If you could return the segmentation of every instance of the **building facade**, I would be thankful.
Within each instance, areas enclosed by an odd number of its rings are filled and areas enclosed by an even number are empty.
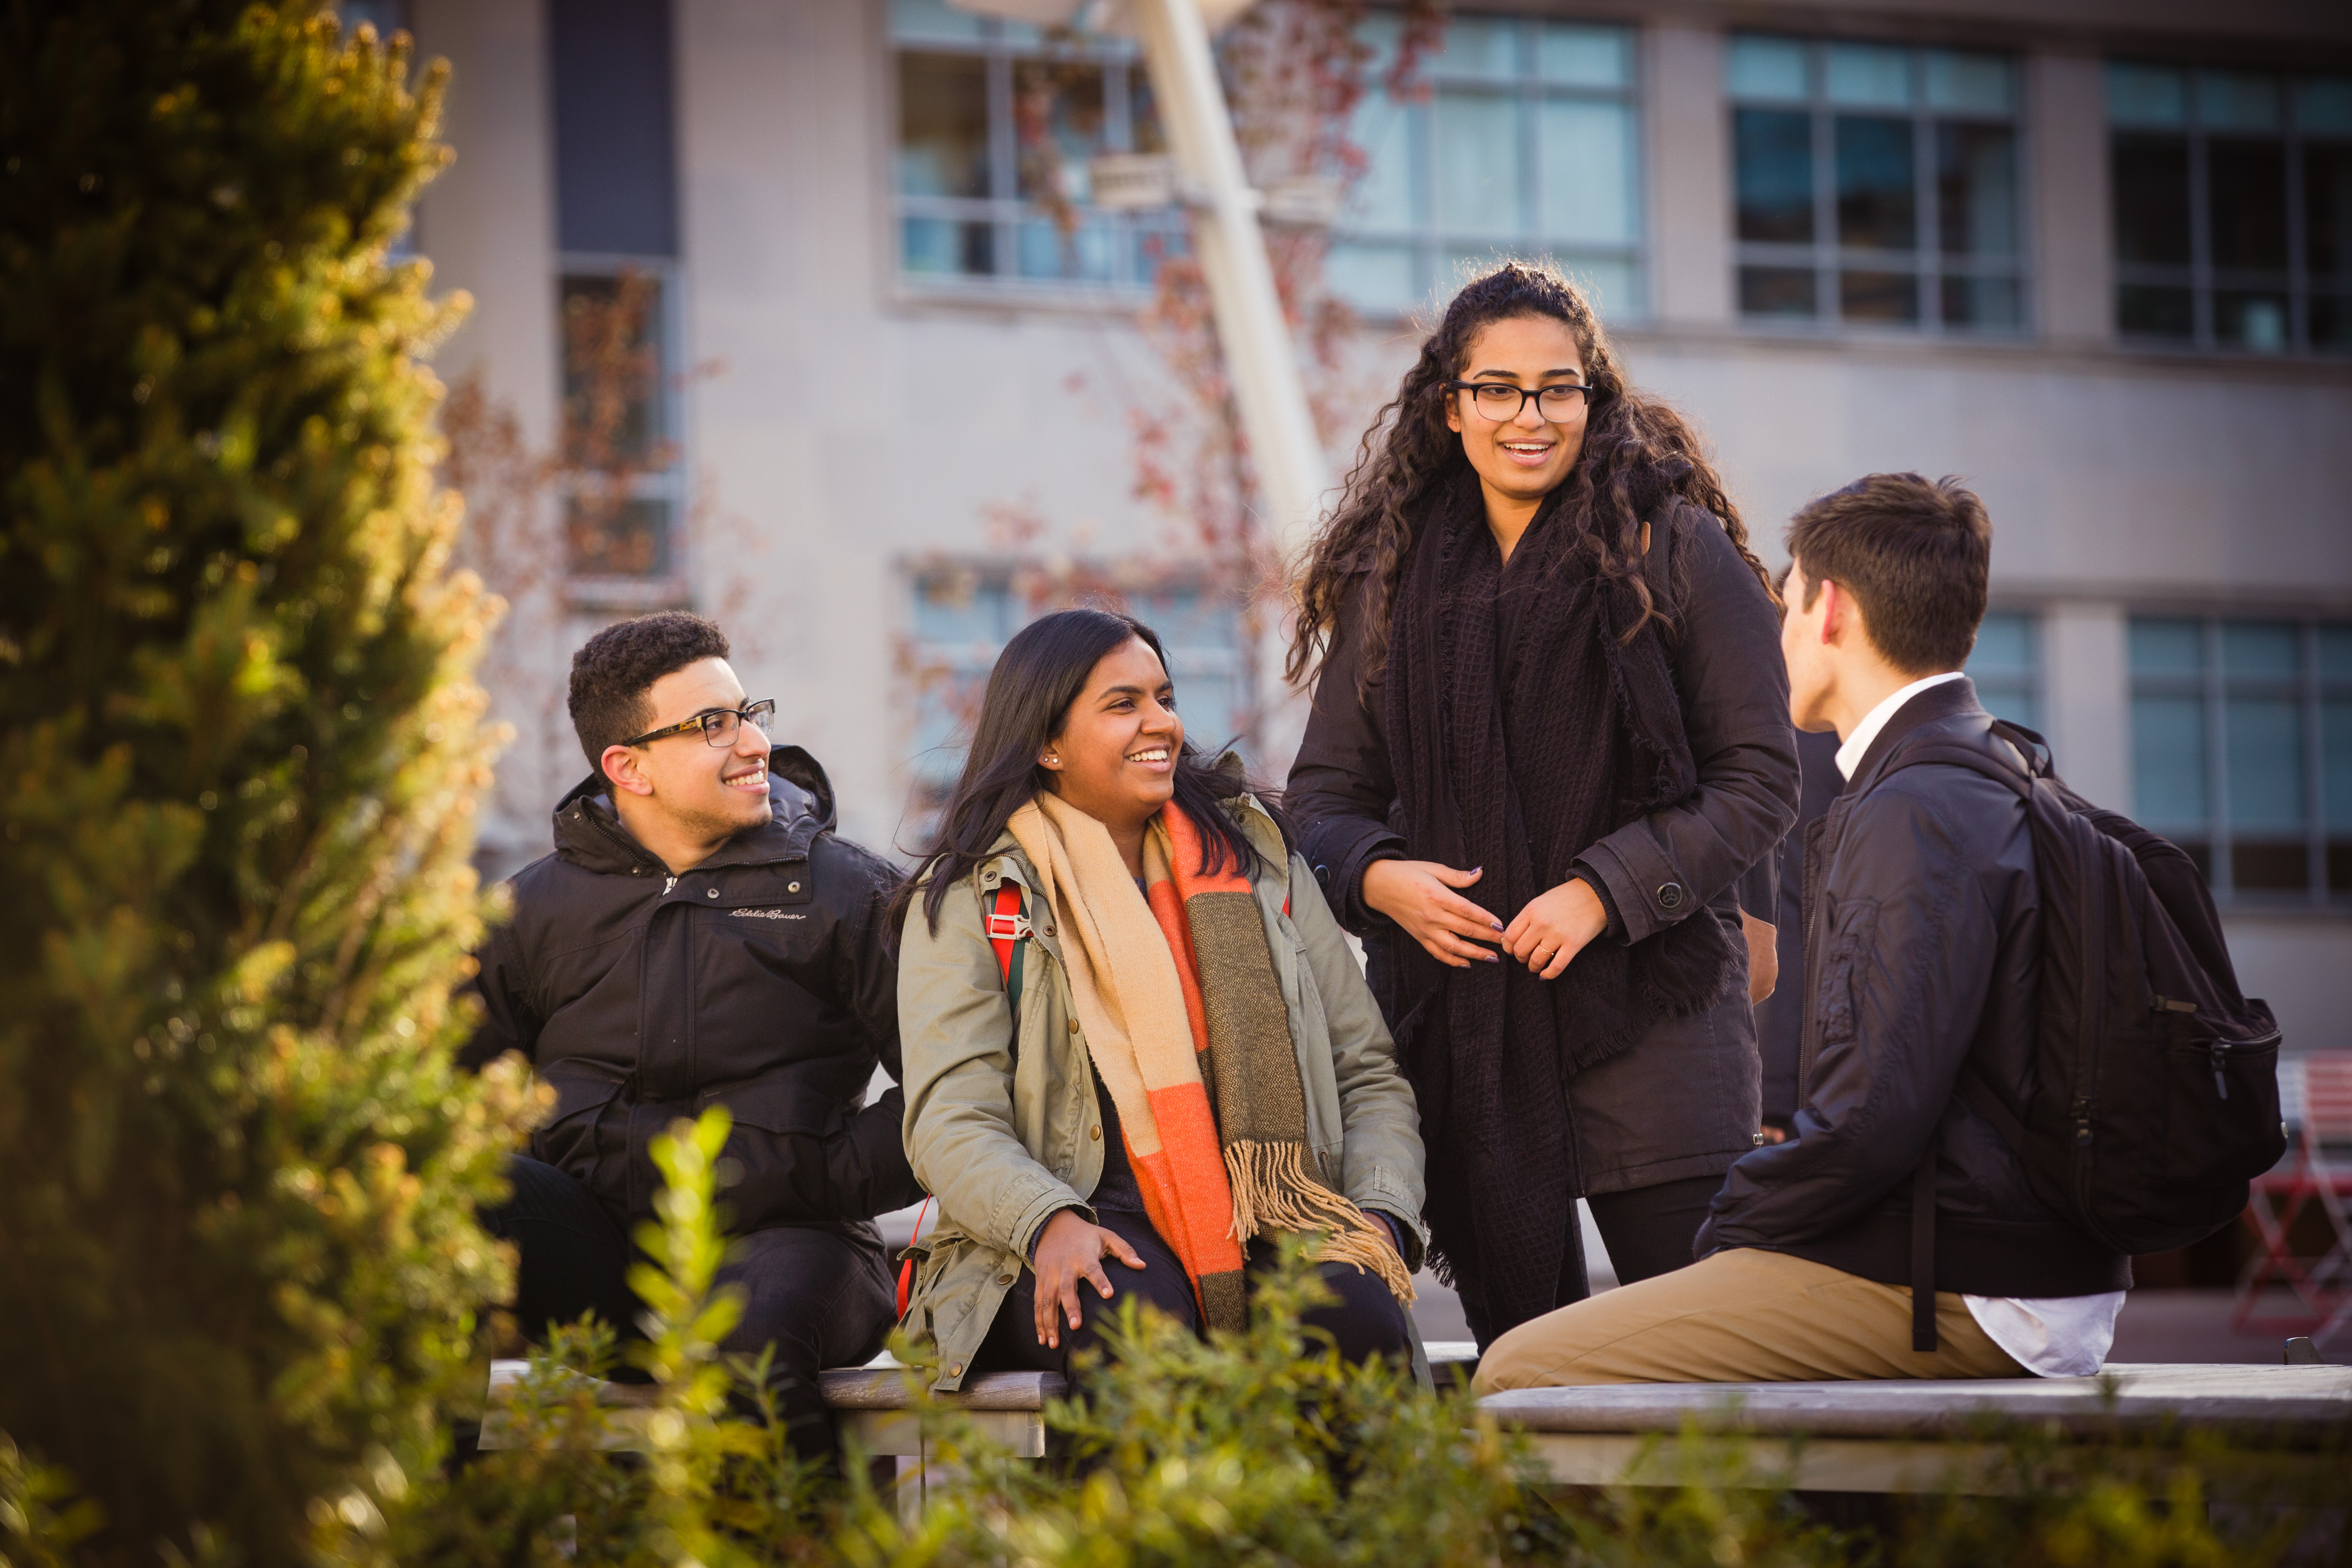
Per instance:
[[[2301,0],[1904,0],[1620,5],[1462,0],[1412,100],[1368,94],[1351,129],[1369,159],[1330,234],[1329,284],[1357,309],[1334,393],[1368,420],[1414,351],[1413,324],[1467,265],[1501,252],[1551,255],[1591,287],[1633,375],[1705,428],[1768,560],[1785,518],[1808,498],[1874,468],[1966,475],[1995,519],[1994,609],[1972,667],[1994,704],[2046,732],[2071,783],[2189,845],[2217,890],[2246,989],[2273,1001],[2293,1047],[2352,1047],[2331,978],[2352,966],[2352,9]],[[1180,219],[1091,205],[1086,158],[1156,147],[1148,80],[1117,38],[1050,39],[925,0],[416,0],[344,9],[400,23],[455,68],[444,129],[458,157],[422,201],[414,246],[476,310],[441,353],[444,378],[479,385],[531,444],[553,451],[583,374],[581,323],[623,289],[646,300],[639,348],[658,371],[615,437],[632,454],[593,509],[553,483],[543,573],[510,583],[517,619],[492,696],[516,726],[485,848],[497,869],[537,853],[554,797],[585,771],[557,707],[568,652],[598,624],[643,606],[690,604],[726,621],[746,684],[832,772],[845,832],[878,847],[907,841],[953,760],[957,704],[1025,613],[1022,574],[1154,549],[1171,518],[1138,483],[1137,418],[1170,380],[1167,345],[1138,321],[1156,268],[1182,247]],[[1257,665],[1231,598],[1163,571],[1138,589],[1141,612],[1168,630],[1195,734],[1248,712]],[[1361,34],[1375,52],[1395,48],[1400,21],[1374,6]]]

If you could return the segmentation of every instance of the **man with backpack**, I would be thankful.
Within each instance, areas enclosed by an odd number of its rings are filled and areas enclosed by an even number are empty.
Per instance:
[[[2125,1247],[2091,1234],[2031,1165],[2038,1101],[2073,1058],[2053,1066],[2042,1047],[2073,1049],[2094,1031],[2052,1026],[2048,1006],[2081,977],[2044,980],[2045,921],[2076,930],[2083,911],[2054,910],[2037,868],[2038,829],[2089,836],[2059,847],[2137,862],[2073,798],[1986,713],[1961,671],[1987,603],[1990,527],[1979,499],[1953,480],[1879,473],[1809,504],[1790,525],[1783,639],[1798,728],[1837,732],[1843,788],[1805,842],[1803,1015],[1794,1137],[1748,1153],[1732,1167],[1695,1245],[1699,1262],[1523,1324],[1490,1347],[1477,1374],[1480,1390],[1630,1381],[1721,1382],[2089,1374],[2102,1365],[2131,1274]],[[2100,1100],[2086,1092],[2074,1101],[2084,1160],[2109,1130]],[[2268,1066],[2249,1059],[2240,1105],[2257,1100]],[[2229,1090],[2218,1054],[2211,1086],[2186,1082],[2181,1095]],[[2168,1059],[2173,1037],[2155,1033],[2146,1056]]]

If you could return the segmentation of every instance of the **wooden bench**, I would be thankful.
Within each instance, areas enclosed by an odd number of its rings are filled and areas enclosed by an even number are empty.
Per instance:
[[[2096,1377],[2001,1380],[1614,1385],[1510,1391],[1480,1401],[1500,1424],[1528,1436],[1555,1485],[1680,1485],[1687,1474],[1682,1434],[1687,1422],[1709,1438],[1738,1436],[1750,1477],[1802,1490],[1855,1492],[1960,1491],[2001,1494],[2021,1487],[2005,1444],[1988,1439],[1987,1424],[2029,1424],[2057,1440],[2043,1484],[2064,1481],[2073,1439],[2158,1438],[2182,1426],[2247,1433],[2288,1452],[2276,1462],[2339,1471],[2347,1460],[2340,1446],[2352,1432],[2352,1367],[2320,1365],[2115,1364]],[[2152,1479],[2167,1466],[2161,1446],[2103,1448],[2095,1468],[2112,1475],[2117,1463],[2145,1463]]]

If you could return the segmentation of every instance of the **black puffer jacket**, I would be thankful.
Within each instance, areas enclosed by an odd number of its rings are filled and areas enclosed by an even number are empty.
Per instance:
[[[478,954],[485,1022],[464,1057],[477,1066],[510,1048],[523,1051],[560,1096],[554,1119],[533,1136],[532,1154],[580,1178],[618,1215],[643,1217],[660,1182],[648,1142],[673,1121],[724,1101],[736,1123],[727,1152],[741,1173],[723,1197],[738,1229],[861,1220],[920,1196],[901,1146],[902,1093],[894,1086],[869,1107],[863,1099],[877,1060],[894,1080],[900,1075],[895,962],[884,946],[884,905],[899,875],[888,863],[834,835],[834,796],[822,768],[799,747],[779,747],[770,758],[771,823],[734,837],[709,859],[675,878],[620,825],[599,778],[584,780],[555,809],[555,850],[513,878],[514,914]]]
[[[2023,1165],[1992,1126],[1955,1095],[1961,1067],[1971,1060],[1994,1091],[2021,1110],[2029,1095],[2040,963],[2041,910],[2029,824],[2020,797],[1993,779],[1952,764],[1900,765],[1908,748],[1958,742],[1998,755],[2004,747],[1965,678],[1917,693],[1892,716],[1805,844],[1805,973],[1795,1138],[1749,1152],[1732,1167],[1694,1250],[1749,1247],[1791,1253],[1884,1284],[1909,1284],[1910,1178],[1932,1143],[1937,1152],[1936,1287],[1996,1297],[2060,1297],[2127,1289],[2130,1265],[2050,1212],[2031,1193]]]

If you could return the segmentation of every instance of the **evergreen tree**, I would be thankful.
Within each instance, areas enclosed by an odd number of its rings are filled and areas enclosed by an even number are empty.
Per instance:
[[[330,1515],[358,1524],[434,1455],[437,1397],[456,1385],[479,1304],[502,1298],[506,1266],[472,1221],[523,1110],[518,1078],[465,1079],[449,1063],[465,1022],[450,1000],[478,931],[470,812],[488,773],[478,693],[466,678],[489,606],[446,566],[458,507],[434,489],[436,381],[417,362],[459,308],[427,300],[425,265],[387,261],[415,191],[446,154],[431,139],[441,77],[409,84],[405,47],[343,37],[315,0],[16,0],[0,10],[0,1427],[103,1509],[87,1559],[152,1562],[165,1552],[289,1563]]]

